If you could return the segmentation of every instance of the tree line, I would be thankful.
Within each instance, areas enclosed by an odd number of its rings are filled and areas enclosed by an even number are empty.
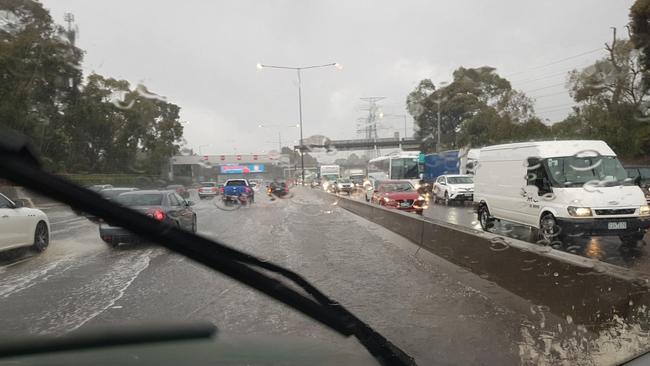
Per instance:
[[[436,151],[438,110],[441,118],[440,149],[454,149],[467,146],[476,147],[509,142],[548,139],[598,139],[606,141],[621,157],[630,160],[641,160],[650,158],[650,67],[650,0],[637,0],[630,10],[629,38],[618,38],[615,31],[613,39],[604,45],[607,56],[582,69],[573,70],[567,74],[566,86],[575,104],[566,118],[554,123],[543,123],[534,111],[534,100],[520,91],[514,90],[507,79],[499,75],[493,67],[466,68],[460,67],[453,72],[451,84],[436,87],[430,79],[422,80],[406,98],[406,110],[413,116],[416,127],[416,137],[422,140],[422,150],[426,152]]]
[[[73,34],[54,22],[49,13],[39,2],[28,0],[3,0],[0,6],[0,113],[0,128],[10,128],[30,137],[46,168],[57,173],[119,173],[158,174],[170,156],[178,153],[183,140],[183,126],[179,118],[180,107],[151,92],[143,85],[132,86],[129,82],[93,73],[84,78],[82,71],[83,51],[74,45]]]

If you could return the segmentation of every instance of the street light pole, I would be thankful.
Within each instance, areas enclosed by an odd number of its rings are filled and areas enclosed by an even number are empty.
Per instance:
[[[302,181],[301,183],[304,187],[304,178],[305,174],[303,153],[304,149],[303,144],[303,125],[302,110],[301,87],[301,70],[326,67],[333,66],[338,69],[342,69],[341,65],[337,63],[333,63],[318,65],[299,67],[277,66],[258,63],[257,66],[258,69],[269,68],[283,69],[296,70],[297,74],[298,82],[299,112],[300,143],[301,167],[301,173]]]
[[[439,98],[437,101],[438,106],[437,115],[437,135],[436,152],[440,152],[440,148],[441,138],[440,133],[441,135],[441,111],[440,109],[441,101]]]
[[[441,138],[441,111],[442,93],[440,92],[440,94],[437,100],[438,107],[437,114],[437,135],[436,152],[440,152]],[[444,82],[439,83],[440,91],[450,83],[446,82],[442,81]]]
[[[302,112],[301,89],[301,69],[297,68],[298,85],[299,107],[299,119],[300,141],[300,145],[301,167],[301,183],[304,187],[304,178],[305,173],[304,168],[304,156],[303,151],[304,153],[303,142],[303,125]]]

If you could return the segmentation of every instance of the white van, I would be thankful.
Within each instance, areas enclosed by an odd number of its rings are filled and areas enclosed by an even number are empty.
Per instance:
[[[509,221],[533,227],[536,238],[545,242],[564,241],[569,236],[609,235],[619,236],[625,245],[633,245],[642,239],[650,224],[650,209],[640,188],[632,183],[612,149],[604,141],[573,140],[561,141],[528,142],[490,146],[480,149],[480,159],[474,180],[475,186],[474,199],[479,221],[483,229],[487,231],[495,219]]]

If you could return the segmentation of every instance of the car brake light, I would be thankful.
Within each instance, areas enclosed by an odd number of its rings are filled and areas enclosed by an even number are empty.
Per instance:
[[[222,193],[223,195],[224,191],[224,187],[221,187],[220,189],[220,193]]]
[[[165,217],[165,213],[161,210],[159,209],[154,209],[149,212],[148,215],[158,221],[163,221]]]
[[[244,191],[245,193],[249,193],[250,192],[250,188],[248,187],[244,187]]]
[[[211,190],[212,192],[216,192],[217,190],[217,188],[216,187],[212,187]]]

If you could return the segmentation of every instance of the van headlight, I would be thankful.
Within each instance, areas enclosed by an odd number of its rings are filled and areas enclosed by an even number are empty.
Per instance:
[[[572,216],[583,217],[592,216],[592,212],[590,208],[582,207],[576,207],[570,206],[566,209],[568,209],[568,213]]]
[[[646,205],[644,206],[640,206],[639,213],[640,216],[649,216],[650,214],[650,205]]]

